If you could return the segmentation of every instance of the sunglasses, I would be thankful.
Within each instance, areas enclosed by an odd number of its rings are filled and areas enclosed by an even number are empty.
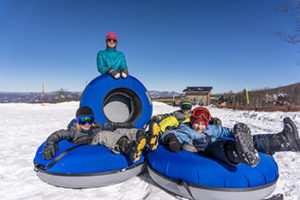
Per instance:
[[[94,116],[92,115],[88,115],[90,116],[80,116],[76,118],[77,123],[81,125],[85,125],[87,123],[91,125],[94,121]]]
[[[187,104],[183,104],[180,106],[182,110],[191,110],[192,106],[193,105]]]
[[[208,121],[212,120],[211,119],[211,116],[208,110],[204,108],[198,108],[197,110],[197,108],[193,110],[192,115],[194,118],[202,118]]]
[[[112,39],[108,39],[105,41],[116,43],[117,41],[118,40]]]

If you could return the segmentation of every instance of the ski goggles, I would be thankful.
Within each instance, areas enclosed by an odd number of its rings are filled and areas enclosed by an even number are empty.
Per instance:
[[[199,107],[197,108],[195,108],[192,112],[192,117],[195,118],[202,118],[206,120],[206,121],[210,121],[211,120],[211,116],[209,111],[205,108]]]
[[[187,104],[183,104],[179,107],[183,110],[191,110],[192,106],[193,105]]]
[[[80,116],[76,118],[77,123],[81,125],[85,125],[87,123],[91,125],[94,121],[94,116],[92,115],[88,115],[90,116]]]

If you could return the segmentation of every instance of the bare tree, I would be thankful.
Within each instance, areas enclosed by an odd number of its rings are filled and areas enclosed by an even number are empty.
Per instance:
[[[300,42],[300,0],[283,0],[275,10],[282,13],[286,13],[294,17],[295,17],[295,25],[296,25],[295,29],[291,32],[276,32],[275,34],[277,35],[283,40],[287,42],[292,44],[296,44]]]

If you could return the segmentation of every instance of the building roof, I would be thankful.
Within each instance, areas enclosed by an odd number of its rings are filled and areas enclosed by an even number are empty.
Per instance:
[[[187,88],[183,90],[183,92],[194,91],[210,91],[214,88],[212,87],[187,87]]]

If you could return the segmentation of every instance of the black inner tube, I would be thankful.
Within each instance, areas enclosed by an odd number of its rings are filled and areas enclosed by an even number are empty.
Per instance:
[[[106,119],[111,122],[120,122],[134,124],[139,118],[141,114],[142,110],[142,103],[140,99],[136,93],[132,90],[128,88],[121,87],[112,90],[105,96],[103,101],[102,104],[103,113]]]

